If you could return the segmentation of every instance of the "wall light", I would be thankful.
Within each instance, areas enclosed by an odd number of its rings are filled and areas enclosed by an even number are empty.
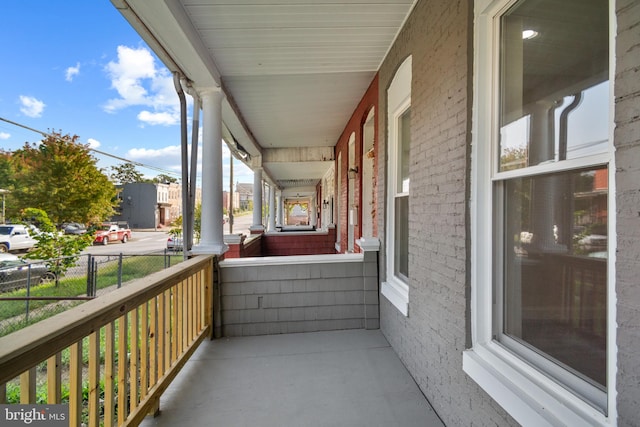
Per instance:
[[[538,32],[534,30],[529,29],[527,30],[523,30],[522,34],[522,38],[525,40],[529,40],[535,38],[539,34]]]

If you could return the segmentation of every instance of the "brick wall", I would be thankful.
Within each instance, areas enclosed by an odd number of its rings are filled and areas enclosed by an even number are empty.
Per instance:
[[[363,126],[370,111],[373,107],[378,115],[378,78],[375,76],[344,129],[335,147],[335,159],[339,158],[338,154],[342,153],[341,163],[342,187],[336,192],[340,198],[340,211],[336,217],[341,221],[339,241],[342,253],[348,249],[348,230],[349,208],[348,204],[349,196],[348,192],[349,182],[348,174],[349,164],[349,140],[351,135],[355,134],[355,163],[359,170],[355,183],[354,203],[358,206],[358,217],[354,232],[355,239],[362,237],[361,231],[362,217],[362,184]],[[354,244],[354,251],[359,252],[360,248]],[[377,137],[373,145],[377,148]],[[377,135],[377,122],[375,128],[375,134]]]
[[[269,233],[262,235],[262,256],[281,256],[302,255],[325,254],[335,254],[336,233],[335,228],[330,228],[325,232],[313,232],[309,233],[303,232],[291,232]]]
[[[640,288],[638,280],[640,269],[640,57],[640,3],[636,0],[618,0],[616,4],[617,24],[615,95],[615,129],[616,165],[615,184],[616,192],[617,234],[616,267],[618,369],[617,374],[618,412],[618,426],[636,426],[640,415],[640,331],[638,326],[640,322]]]
[[[386,156],[386,92],[397,68],[407,56],[412,55],[411,120],[409,226],[409,316],[405,317],[381,295],[381,329],[444,422],[451,426],[474,425],[507,426],[516,423],[462,371],[462,353],[469,343],[468,300],[469,295],[468,278],[468,217],[470,149],[470,128],[472,85],[471,79],[472,57],[473,6],[471,1],[453,1],[428,0],[419,1],[379,71],[379,157]],[[380,207],[385,205],[386,164],[379,162],[378,174]],[[378,218],[379,237],[385,245],[383,231],[386,213]],[[384,266],[384,248],[379,262]],[[384,280],[386,273],[382,267],[380,279]]]
[[[356,255],[336,255],[305,257],[277,257],[250,261],[239,259],[220,261],[220,295],[219,314],[223,336],[241,336],[366,328],[376,330],[379,326],[377,260],[377,251]]]

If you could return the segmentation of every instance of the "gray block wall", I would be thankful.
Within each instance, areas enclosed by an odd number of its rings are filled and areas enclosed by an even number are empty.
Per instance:
[[[409,317],[404,317],[384,296],[380,296],[381,329],[437,413],[447,426],[505,426],[518,424],[462,371],[462,353],[470,344],[469,310],[469,191],[473,46],[473,4],[469,1],[426,0],[417,2],[413,12],[381,67],[379,75],[380,98],[379,137],[381,154],[387,152],[386,92],[397,68],[408,55],[412,55],[411,130],[411,185],[409,203]],[[385,200],[386,165],[381,161],[378,177],[379,187],[378,200]],[[379,216],[378,229],[383,232],[386,213]],[[381,249],[380,262],[383,267],[385,249]],[[385,243],[383,233],[379,233],[380,240]],[[383,281],[387,272],[380,271]]]
[[[379,329],[377,252],[368,252],[363,255],[340,255],[310,256],[307,263],[291,263],[289,257],[271,257],[266,265],[257,260],[255,265],[247,265],[247,259],[233,259],[220,262],[220,314],[223,336],[245,336],[363,328]]]
[[[617,247],[616,254],[617,332],[618,357],[617,386],[618,426],[637,426],[640,418],[640,336],[640,283],[638,278],[640,271],[640,2],[636,0],[618,0],[616,4],[617,22],[615,100],[615,125],[614,138],[616,170],[615,180],[616,192]]]

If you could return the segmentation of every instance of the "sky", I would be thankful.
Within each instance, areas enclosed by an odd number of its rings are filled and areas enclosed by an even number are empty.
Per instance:
[[[179,102],[171,74],[109,0],[21,0],[3,2],[0,29],[0,117],[40,131],[78,135],[81,142],[99,151],[150,167],[135,166],[145,177],[152,178],[162,173],[181,178]],[[26,143],[38,143],[43,137],[37,133],[0,120],[0,149],[7,151],[18,149]],[[234,182],[253,183],[253,172],[243,164],[234,159]],[[93,152],[99,167],[110,173],[110,167],[125,162]],[[229,152],[223,143],[223,181],[227,191],[229,180]],[[191,122],[187,131],[191,141]],[[190,109],[188,115],[190,122],[192,114]]]

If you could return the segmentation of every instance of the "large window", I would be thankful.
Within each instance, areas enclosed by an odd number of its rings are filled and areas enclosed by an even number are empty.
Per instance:
[[[409,287],[408,289],[409,269],[409,210],[410,176],[409,171],[411,112],[411,56],[402,63],[397,71],[387,92],[388,148],[388,168],[387,187],[388,191],[386,211],[387,215],[386,264],[386,281],[382,283],[381,293],[402,313],[408,316]]]
[[[482,1],[477,5],[478,39],[496,48],[476,51],[478,75],[475,91],[478,103],[474,112],[475,141],[474,166],[475,188],[473,269],[474,303],[474,350],[465,354],[465,370],[491,393],[494,388],[477,368],[504,363],[504,370],[513,369],[510,389],[523,391],[500,403],[518,408],[521,417],[526,411],[514,403],[519,399],[540,416],[579,421],[604,421],[609,414],[610,364],[609,333],[610,247],[608,215],[611,203],[609,188],[610,153],[609,6],[606,0],[522,0],[509,2]],[[527,394],[532,394],[539,407],[532,406]]]

